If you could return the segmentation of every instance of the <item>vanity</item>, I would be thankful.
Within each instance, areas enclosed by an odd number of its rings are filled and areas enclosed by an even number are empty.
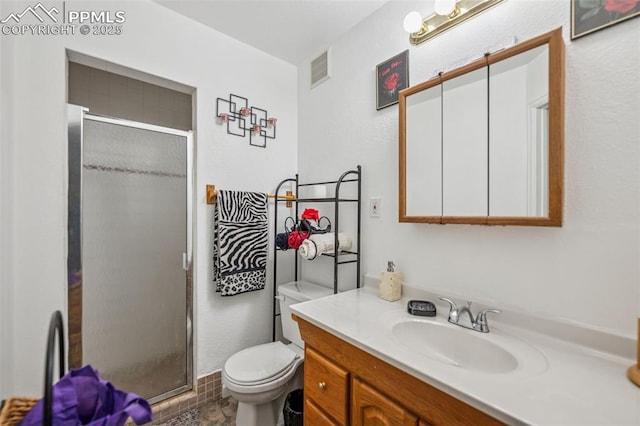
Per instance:
[[[366,425],[370,424],[399,425],[480,424],[485,425],[503,424],[498,420],[447,394],[373,355],[296,316],[305,344],[305,425]]]
[[[409,298],[423,297],[437,302],[435,295],[415,288],[399,301],[389,302],[378,299],[375,279],[365,279],[365,287],[292,306],[293,316],[298,323],[305,346],[305,400],[304,413],[306,425],[362,425],[529,424],[640,425],[640,395],[637,388],[625,377],[625,371],[633,362],[636,341],[506,310],[497,318],[490,318],[490,333],[482,333],[447,323],[448,306],[438,302],[438,316],[430,318],[409,315],[406,308]]]

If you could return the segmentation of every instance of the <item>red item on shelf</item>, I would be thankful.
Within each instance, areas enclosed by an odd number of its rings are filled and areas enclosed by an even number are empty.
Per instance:
[[[301,216],[302,219],[307,219],[319,221],[319,215],[318,210],[310,208],[306,208],[308,209],[305,209]]]

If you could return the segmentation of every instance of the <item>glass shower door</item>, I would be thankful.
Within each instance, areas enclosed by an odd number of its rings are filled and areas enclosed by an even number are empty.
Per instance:
[[[138,394],[154,402],[191,388],[190,277],[188,270],[190,255],[189,216],[191,135],[187,132],[85,114],[83,122],[81,227],[82,239],[82,361],[98,369],[101,375],[120,389]]]

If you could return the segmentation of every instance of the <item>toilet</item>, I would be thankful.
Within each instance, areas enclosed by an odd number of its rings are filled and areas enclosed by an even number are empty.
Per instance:
[[[222,381],[231,396],[238,401],[236,420],[236,426],[276,426],[282,410],[286,396],[290,391],[303,386],[303,373],[304,345],[297,324],[291,317],[289,305],[334,294],[332,290],[306,281],[295,281],[278,286],[278,294],[281,316],[283,336],[292,343],[286,344],[279,341],[258,345],[239,351],[227,360],[222,371]]]

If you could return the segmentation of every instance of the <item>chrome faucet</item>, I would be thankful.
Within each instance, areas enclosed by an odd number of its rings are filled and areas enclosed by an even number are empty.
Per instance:
[[[480,311],[475,320],[471,308],[471,303],[473,302],[468,301],[466,306],[458,307],[455,302],[448,298],[444,297],[439,297],[439,299],[447,302],[450,306],[448,321],[453,324],[466,328],[485,333],[490,332],[487,320],[487,313],[501,313],[501,311],[497,309],[488,309]],[[468,321],[461,321],[461,319],[468,317]]]

